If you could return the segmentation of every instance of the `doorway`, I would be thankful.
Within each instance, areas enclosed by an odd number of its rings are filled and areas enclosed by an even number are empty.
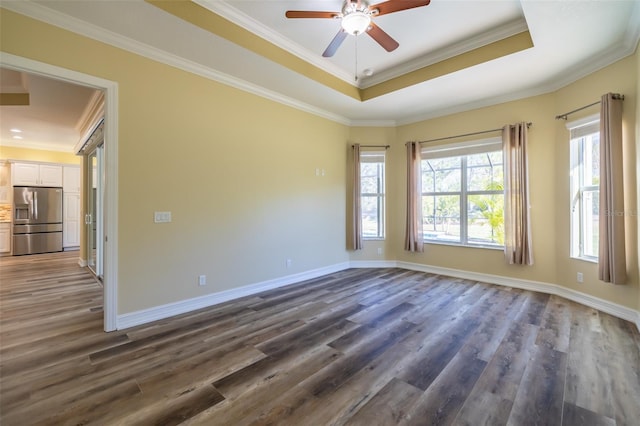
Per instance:
[[[103,286],[103,299],[104,307],[103,326],[105,331],[113,331],[118,329],[117,300],[118,255],[118,107],[118,84],[112,81],[7,53],[2,53],[2,67],[36,74],[98,89],[103,90],[105,94],[104,121],[104,142],[102,152],[102,196],[103,203],[100,210],[103,214],[101,218],[103,227],[102,244],[96,244],[96,248],[101,245],[102,251],[101,271]]]

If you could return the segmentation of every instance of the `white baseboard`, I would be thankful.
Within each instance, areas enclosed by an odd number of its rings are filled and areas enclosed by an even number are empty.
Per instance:
[[[449,276],[522,289],[560,296],[581,304],[601,311],[636,324],[640,332],[640,312],[630,308],[599,298],[577,291],[553,284],[494,275],[459,270],[405,262],[397,262],[397,266],[401,268]]]
[[[212,306],[243,297],[284,286],[297,283],[350,268],[349,261],[325,267],[290,275],[241,287],[177,302],[171,303],[117,316],[117,329],[119,330],[167,318],[200,309]]]
[[[350,268],[389,268],[396,267],[404,269],[425,272],[533,291],[560,296],[573,301],[634,323],[640,332],[640,312],[618,304],[577,291],[553,284],[507,277],[406,262],[382,260],[378,261],[359,261],[345,262],[296,274],[286,276],[224,291],[121,315],[117,316],[117,329],[124,329],[215,305],[239,298],[288,285],[297,283]]]
[[[351,261],[349,265],[350,268],[393,268],[398,267],[398,261],[380,260],[377,261]]]
[[[78,265],[81,267],[86,267],[88,264],[86,260],[85,259],[79,258],[78,261]]]

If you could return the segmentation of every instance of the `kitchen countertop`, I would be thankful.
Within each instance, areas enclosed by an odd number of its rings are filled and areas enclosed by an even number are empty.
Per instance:
[[[9,223],[11,222],[12,212],[12,206],[9,204],[0,204],[0,223]]]

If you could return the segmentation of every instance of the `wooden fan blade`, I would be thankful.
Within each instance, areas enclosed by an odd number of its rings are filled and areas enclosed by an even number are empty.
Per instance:
[[[374,12],[377,16],[391,13],[409,9],[419,7],[426,6],[430,4],[430,0],[391,0],[370,6],[369,5],[369,10],[378,12]]]
[[[333,39],[322,55],[324,57],[332,57],[340,46],[348,34],[341,28],[340,30]]]
[[[390,52],[394,50],[399,47],[399,43],[374,23],[372,21],[369,28],[366,32],[379,44],[387,51]]]
[[[288,18],[335,18],[340,16],[340,13],[336,12],[311,11],[286,11],[285,16]]]

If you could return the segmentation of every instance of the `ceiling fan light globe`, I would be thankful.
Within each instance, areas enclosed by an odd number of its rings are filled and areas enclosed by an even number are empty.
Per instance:
[[[371,23],[371,17],[367,14],[363,12],[359,11],[355,11],[346,15],[342,18],[341,25],[344,30],[348,33],[354,35],[361,34],[367,30]]]

